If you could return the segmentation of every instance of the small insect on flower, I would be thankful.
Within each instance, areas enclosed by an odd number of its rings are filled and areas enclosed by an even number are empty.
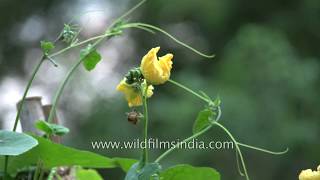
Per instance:
[[[134,109],[130,112],[125,114],[127,114],[128,123],[129,122],[133,124],[136,125],[140,118],[144,117],[143,116],[141,113]]]

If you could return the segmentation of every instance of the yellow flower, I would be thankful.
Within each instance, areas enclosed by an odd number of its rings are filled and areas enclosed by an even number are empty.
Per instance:
[[[320,164],[317,169],[317,171],[312,171],[311,169],[303,170],[302,171],[299,176],[299,180],[320,180]]]
[[[155,47],[157,48],[152,48],[142,59],[141,63],[140,68],[144,77],[147,81],[149,83],[156,85],[165,83],[170,77],[170,72],[172,68],[172,61],[173,55],[171,54],[167,54],[164,56],[157,58],[157,53],[160,49],[160,47]]]
[[[137,106],[141,106],[142,104],[142,99],[141,92],[133,85],[129,85],[131,84],[126,83],[126,78],[124,78],[118,85],[116,89],[121,92],[124,93],[125,97],[128,102],[129,107]],[[147,96],[148,98],[152,96],[153,94],[153,89],[154,89],[152,85],[149,85],[147,91]],[[145,89],[146,83],[145,81],[143,84],[142,82],[142,88]]]

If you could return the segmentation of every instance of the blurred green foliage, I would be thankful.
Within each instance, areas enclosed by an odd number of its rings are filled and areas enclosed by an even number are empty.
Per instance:
[[[138,20],[160,26],[174,34],[180,39],[206,52],[213,51],[218,56],[213,60],[206,60],[179,46],[160,34],[152,35],[134,30],[131,35],[135,42],[136,53],[129,59],[123,59],[125,66],[137,66],[140,59],[150,48],[160,45],[163,52],[173,52],[175,56],[172,78],[196,90],[200,89],[213,97],[219,94],[222,101],[222,116],[221,120],[240,141],[273,150],[282,150],[289,146],[289,153],[282,156],[272,156],[250,150],[243,150],[249,173],[253,179],[267,180],[272,179],[296,179],[301,169],[316,167],[320,161],[320,125],[319,121],[320,113],[318,109],[320,103],[319,86],[320,53],[318,43],[320,39],[320,0],[263,0],[259,1],[249,0],[232,1],[206,0],[181,0],[177,1],[163,0],[153,0],[146,3],[139,11]],[[85,116],[74,114],[68,116],[67,125],[71,131],[64,144],[92,151],[90,140],[130,140],[140,137],[141,125],[135,126],[127,122],[125,112],[130,111],[121,93],[109,99],[97,98],[91,105],[92,112]],[[196,99],[170,84],[156,87],[154,96],[150,100],[150,136],[164,140],[183,139],[191,134],[193,122],[204,105]],[[5,0],[0,3],[0,46],[3,57],[0,68],[0,79],[13,72],[24,76],[21,60],[25,47],[14,43],[8,36],[13,25],[36,12],[41,12],[46,17],[47,8],[57,6],[61,1],[50,1],[32,0],[26,4],[16,0]],[[179,150],[162,162],[164,167],[180,163],[189,163],[195,166],[212,166],[221,173],[223,179],[242,179],[237,173],[235,155],[234,151],[230,150],[221,151]],[[100,150],[99,153],[111,156],[137,158],[141,153],[137,150]],[[215,128],[202,138],[207,141],[228,139],[219,129]],[[121,179],[121,170],[105,170],[102,174],[110,179]],[[151,159],[156,157],[164,150],[152,150]],[[124,75],[128,70],[120,65],[116,69]],[[55,18],[60,22],[59,15],[47,17],[47,22]],[[125,3],[126,1],[113,2],[114,3]],[[63,27],[63,21],[57,27]],[[53,30],[58,32],[59,28]]]

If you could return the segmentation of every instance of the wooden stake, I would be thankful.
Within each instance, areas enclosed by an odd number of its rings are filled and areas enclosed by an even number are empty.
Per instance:
[[[35,122],[39,120],[45,120],[45,116],[43,111],[42,104],[41,100],[42,98],[38,96],[34,96],[36,97],[29,97],[25,99],[22,109],[20,119],[20,121],[23,132],[30,132],[34,133],[38,135],[43,135],[43,132],[40,131],[35,128]],[[20,100],[17,105],[18,108],[21,102]]]

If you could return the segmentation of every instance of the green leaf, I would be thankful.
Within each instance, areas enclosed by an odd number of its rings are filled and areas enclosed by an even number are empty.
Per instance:
[[[47,54],[48,53],[53,49],[55,48],[54,44],[52,42],[48,41],[41,41],[40,44],[41,48],[43,52],[43,53]]]
[[[215,116],[215,112],[211,111],[213,110],[207,109],[203,109],[205,110],[200,111],[198,114],[196,121],[194,122],[193,129],[193,134],[194,134],[209,126],[211,123],[211,119],[214,114]]]
[[[52,131],[48,124],[49,123],[44,122],[46,121],[40,120],[35,122],[35,127],[39,130],[43,131],[45,133],[50,135],[51,133],[52,135]]]
[[[39,145],[27,152],[18,156],[12,157],[10,158],[10,162],[8,168],[8,172],[11,174],[16,173],[18,169],[26,168],[31,165],[36,165],[39,160],[43,161],[44,168],[48,168],[47,169],[58,166],[68,166],[77,165],[89,168],[113,168],[118,166],[113,159],[96,154],[91,152],[79,150],[61,145],[62,144],[56,144],[44,138],[35,136],[33,137],[38,140]],[[0,169],[3,169],[3,165],[4,157],[0,157]]]
[[[160,175],[163,180],[220,180],[220,174],[215,169],[206,167],[194,167],[189,165],[185,165],[181,164],[183,165],[178,165],[170,168],[162,172]]]
[[[36,122],[35,125],[36,128],[44,132],[49,135],[54,135],[61,136],[67,134],[69,131],[69,129],[61,125],[54,124],[46,122],[47,121],[40,120]]]
[[[37,140],[32,137],[28,135],[23,133],[19,133],[11,131],[0,130],[0,155],[7,155],[14,156],[19,155],[31,149],[37,145],[39,145],[38,144]]]
[[[103,180],[103,179],[97,171],[93,169],[84,169],[81,167],[77,167],[76,172],[76,179],[79,180]]]
[[[125,180],[150,180],[152,176],[153,177],[156,177],[159,172],[161,168],[161,166],[157,163],[149,163],[145,165],[142,169],[140,169],[139,164],[139,162],[138,162],[134,164],[133,164],[129,170],[125,178]]]
[[[83,59],[83,64],[86,70],[90,71],[94,69],[98,62],[100,62],[101,58],[101,55],[94,49],[93,48],[91,44],[89,44],[86,48],[81,50],[80,53],[80,58]]]

